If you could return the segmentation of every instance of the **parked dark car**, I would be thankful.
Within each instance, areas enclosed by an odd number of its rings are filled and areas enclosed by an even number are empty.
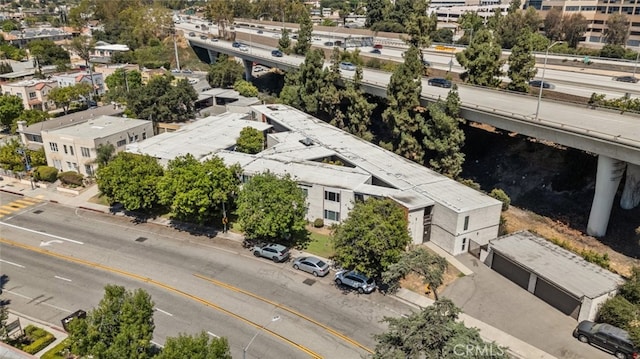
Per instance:
[[[377,55],[381,54],[381,50],[380,49],[375,48],[369,52],[373,54],[379,54]]]
[[[324,43],[324,46],[331,47],[335,46],[334,45],[334,42],[330,41],[328,41]]]
[[[428,85],[431,86],[446,88],[450,88],[452,87],[452,83],[448,80],[443,78],[432,78],[428,80]]]
[[[608,324],[601,323],[597,323],[590,321],[583,321],[578,324],[572,335],[584,343],[588,343],[610,353],[614,354],[619,359],[637,359],[639,350],[634,347],[628,333],[624,330]]]
[[[616,81],[621,82],[633,83],[637,83],[639,80],[639,79],[633,76],[620,76],[612,78]]]
[[[283,57],[283,55],[282,51],[276,49],[271,52],[271,55],[274,57]]]
[[[374,47],[376,49],[382,49],[383,47],[383,45],[379,44],[375,44]]]
[[[232,47],[237,48],[238,48],[242,45],[240,44],[242,43],[235,41],[232,43]]]
[[[78,310],[67,316],[61,320],[62,325],[65,331],[69,332],[69,323],[71,323],[75,318],[85,319],[87,313],[83,310]]]
[[[556,86],[548,82],[543,82],[539,80],[532,80],[534,81],[530,81],[529,84],[530,86],[536,88],[540,88],[542,83],[542,88],[545,89],[554,89],[555,87]]]

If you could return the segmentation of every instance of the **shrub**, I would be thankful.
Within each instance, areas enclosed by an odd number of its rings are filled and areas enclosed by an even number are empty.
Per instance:
[[[584,250],[579,253],[586,261],[600,266],[605,269],[610,269],[610,259],[607,253],[601,254],[597,252],[590,250]]]
[[[45,353],[40,357],[43,359],[65,359],[71,345],[69,339],[66,339]]]
[[[55,337],[50,333],[41,328],[36,327],[32,325],[30,325],[25,328],[26,335],[33,341],[31,343],[21,348],[20,349],[30,354],[35,354],[40,351],[46,347],[54,341],[55,341]]]
[[[34,179],[38,181],[43,181],[52,183],[56,181],[57,179],[58,174],[58,170],[54,167],[46,166],[41,166],[37,167],[33,174],[34,174]]]
[[[495,188],[488,194],[493,198],[498,200],[502,202],[502,211],[507,211],[509,208],[510,204],[510,200],[509,196],[501,189]]]
[[[316,218],[313,223],[314,227],[319,228],[324,227],[324,222],[322,218]]]
[[[636,306],[621,296],[618,295],[606,301],[600,308],[598,312],[598,320],[621,328],[627,327],[629,323],[636,320],[637,316],[637,311]]]
[[[83,176],[80,174],[74,171],[66,171],[68,172],[63,172],[58,175],[58,177],[64,185],[65,184],[69,185],[82,186],[83,184]]]

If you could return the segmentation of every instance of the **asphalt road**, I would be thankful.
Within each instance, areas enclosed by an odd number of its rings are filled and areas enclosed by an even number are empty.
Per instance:
[[[384,331],[385,325],[379,321],[385,316],[396,316],[409,313],[411,309],[404,304],[378,293],[360,296],[351,292],[344,292],[333,286],[330,276],[318,280],[305,273],[294,271],[287,262],[278,264],[254,257],[238,243],[194,236],[154,224],[134,224],[127,218],[74,209],[42,201],[0,219],[0,243],[2,272],[9,275],[8,292],[14,309],[39,319],[57,323],[72,310],[93,308],[100,301],[105,283],[117,283],[132,289],[140,287],[151,292],[157,307],[155,341],[161,345],[167,336],[175,336],[181,332],[195,333],[204,330],[229,339],[234,356],[242,355],[242,349],[261,326],[269,324],[253,342],[247,355],[266,358],[291,358],[320,356],[328,358],[358,358],[376,345],[371,335]],[[7,205],[21,197],[0,193],[0,203]],[[270,322],[275,315],[279,320]]]

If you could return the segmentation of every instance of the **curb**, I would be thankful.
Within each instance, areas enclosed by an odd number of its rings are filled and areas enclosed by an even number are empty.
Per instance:
[[[78,209],[87,210],[87,211],[91,211],[103,214],[108,213],[104,211],[99,209],[91,208],[83,206],[77,206]]]
[[[11,191],[3,188],[0,188],[0,192],[3,192],[11,194],[20,196],[24,196],[24,193]]]

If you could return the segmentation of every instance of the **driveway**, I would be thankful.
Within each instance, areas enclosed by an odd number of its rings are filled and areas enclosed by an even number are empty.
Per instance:
[[[467,314],[522,340],[559,358],[576,359],[611,359],[611,355],[589,345],[583,344],[573,338],[572,333],[578,322],[554,308],[493,270],[469,254],[455,257],[474,272],[474,274],[460,278],[450,285],[440,295],[449,298]]]

